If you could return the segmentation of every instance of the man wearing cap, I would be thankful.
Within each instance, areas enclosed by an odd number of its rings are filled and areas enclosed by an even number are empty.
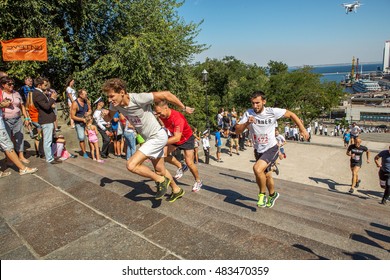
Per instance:
[[[102,143],[103,141],[101,152],[101,157],[103,158],[107,158],[109,153],[109,149],[110,139],[112,133],[109,129],[110,125],[110,123],[105,121],[102,116],[102,110],[104,106],[104,100],[100,96],[92,105],[97,106],[95,111],[94,112],[93,117],[97,125],[97,128],[102,138]]]

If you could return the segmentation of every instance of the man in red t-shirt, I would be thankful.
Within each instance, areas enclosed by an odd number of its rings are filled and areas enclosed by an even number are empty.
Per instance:
[[[155,104],[155,110],[156,114],[162,122],[170,134],[168,140],[166,150],[166,155],[165,161],[175,165],[178,169],[174,178],[178,180],[183,176],[183,173],[189,169],[194,176],[195,180],[192,191],[196,192],[199,191],[202,186],[202,182],[199,176],[197,167],[194,163],[194,151],[195,139],[192,130],[184,116],[179,112],[169,108],[167,103],[165,100]],[[172,156],[172,152],[178,149],[184,151],[185,164],[183,164],[174,157]]]

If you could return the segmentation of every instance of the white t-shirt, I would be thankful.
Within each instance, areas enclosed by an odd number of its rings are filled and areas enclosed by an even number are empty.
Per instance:
[[[263,153],[278,143],[275,137],[275,129],[277,124],[277,120],[285,115],[287,109],[264,107],[263,111],[257,115],[253,109],[249,109],[245,112],[243,117],[239,124],[243,124],[247,122],[250,116],[254,116],[256,122],[249,125],[250,134],[252,138],[253,144],[258,153]]]
[[[202,143],[203,149],[211,148],[210,147],[210,145],[208,135],[207,137],[203,137],[202,139]]]
[[[73,101],[76,100],[77,96],[76,95],[76,90],[69,86],[66,89],[66,94],[69,95],[69,93],[72,97]],[[68,103],[71,103],[72,101],[72,99],[71,101],[68,97]]]
[[[356,136],[358,136],[360,131],[360,130],[359,126],[354,125],[356,126],[352,127],[354,126],[351,127],[351,132],[350,130],[351,135]]]
[[[158,132],[161,128],[161,126],[154,115],[151,105],[152,105],[154,101],[154,97],[152,93],[128,93],[130,101],[128,106],[123,107],[121,106],[114,107],[111,103],[109,109],[112,111],[118,111],[123,114],[126,119],[133,125],[138,133],[146,140]]]

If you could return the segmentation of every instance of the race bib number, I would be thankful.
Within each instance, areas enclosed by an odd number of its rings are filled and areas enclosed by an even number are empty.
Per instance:
[[[264,145],[268,144],[268,135],[266,134],[256,134],[258,135],[254,135],[254,142],[260,144],[260,145]]]
[[[354,154],[353,159],[357,161],[361,160],[360,159],[360,155],[358,155]]]
[[[141,120],[140,118],[136,117],[130,117],[126,116],[126,118],[134,127],[138,127],[142,125]]]

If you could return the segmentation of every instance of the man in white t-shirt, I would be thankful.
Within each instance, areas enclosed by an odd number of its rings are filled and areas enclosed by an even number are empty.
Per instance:
[[[257,203],[258,207],[265,207],[272,208],[279,195],[274,189],[274,182],[270,168],[277,158],[279,152],[276,138],[275,137],[276,120],[282,117],[291,118],[299,128],[299,129],[304,139],[307,140],[309,136],[303,124],[295,114],[285,109],[265,107],[266,101],[265,93],[261,91],[255,91],[251,97],[252,109],[248,109],[241,120],[236,126],[236,132],[240,133],[248,127],[253,140],[256,162],[253,167],[254,172],[259,189],[258,201]],[[268,189],[269,195],[267,200],[266,193],[266,189]]]
[[[356,125],[355,121],[354,123],[352,123],[350,130],[351,140],[351,144],[356,144],[356,140],[358,137],[361,131],[360,127]]]
[[[174,95],[168,91],[144,93],[128,93],[126,89],[126,84],[122,79],[115,78],[106,81],[103,86],[103,90],[107,95],[110,105],[109,110],[103,110],[102,115],[105,121],[110,121],[117,111],[123,114],[125,118],[129,121],[140,135],[145,139],[145,143],[131,156],[127,162],[127,169],[132,172],[141,176],[149,178],[156,182],[157,190],[155,197],[157,199],[162,199],[166,192],[169,185],[171,186],[172,192],[168,200],[169,202],[173,202],[184,195],[184,190],[177,186],[168,170],[166,170],[164,163],[164,148],[167,144],[168,138],[167,132],[162,127],[153,114],[152,103],[164,100],[179,107],[182,112],[191,113],[195,110],[186,106]],[[155,172],[142,163],[149,158],[150,158],[154,167]]]

